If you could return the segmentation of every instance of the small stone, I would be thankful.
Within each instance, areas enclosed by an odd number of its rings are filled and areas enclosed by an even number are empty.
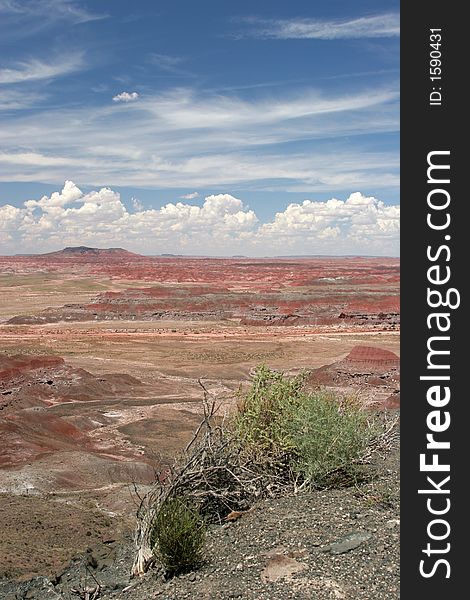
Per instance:
[[[372,537],[370,533],[359,532],[355,532],[345,536],[341,539],[326,546],[320,549],[324,552],[330,551],[331,554],[341,554],[349,551],[354,549],[358,547],[364,542],[368,540]]]
[[[307,565],[299,562],[292,558],[280,555],[276,555],[270,559],[261,574],[261,581],[264,583],[276,582],[287,577],[288,578],[297,573],[307,568]]]
[[[392,519],[390,519],[386,524],[387,528],[392,529],[400,526],[400,519],[396,518]]]

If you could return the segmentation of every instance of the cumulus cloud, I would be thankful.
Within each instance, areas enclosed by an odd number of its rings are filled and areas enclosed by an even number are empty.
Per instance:
[[[277,213],[273,222],[263,225],[262,229],[265,233],[277,235],[301,234],[313,235],[318,231],[324,230],[332,226],[342,228],[349,233],[367,224],[369,235],[374,229],[389,230],[398,233],[399,223],[399,206],[387,206],[382,202],[373,197],[367,197],[358,192],[354,192],[344,201],[333,198],[326,201],[319,201],[305,200],[302,204],[294,203],[289,205],[283,212]],[[389,224],[384,226],[385,221]]]
[[[0,206],[0,230],[2,243],[7,251],[10,243],[14,241],[14,235],[18,230],[19,226],[23,223],[26,217],[25,211],[9,204]]]
[[[319,247],[318,240],[329,243],[322,248],[329,248],[334,253],[335,247],[341,253],[383,253],[379,250],[395,248],[394,254],[398,253],[400,209],[398,205],[388,205],[373,197],[368,197],[359,192],[353,192],[345,201],[334,198],[324,201],[305,200],[302,204],[296,203],[290,204],[284,211],[276,214],[274,220],[261,226],[257,235],[265,242],[270,239],[279,245],[297,245],[300,237],[305,244]]]
[[[137,198],[133,197],[134,198],[131,198],[132,205],[135,211],[140,212],[144,210],[144,206],[142,202]]]
[[[198,232],[204,235],[216,235],[222,236],[230,232],[236,236],[239,231],[252,229],[258,221],[255,211],[245,209],[243,202],[229,194],[207,195],[202,207],[192,205],[179,202],[175,204],[169,202],[158,211],[159,217],[163,219],[172,231],[184,232],[188,234]]]
[[[190,193],[180,196],[181,199],[185,199],[189,200],[197,198],[199,195],[199,193],[197,192],[194,192]]]
[[[136,92],[127,92],[125,91],[120,93],[113,97],[113,101],[116,102],[126,102],[124,103],[135,101],[139,98],[139,94]]]
[[[168,203],[158,209],[145,209],[138,199],[131,199],[135,213],[127,210],[118,192],[105,187],[85,194],[71,181],[66,181],[62,190],[36,200],[27,200],[21,208],[7,204],[0,207],[0,228],[3,240],[0,252],[35,252],[46,251],[68,245],[123,246],[131,250],[151,254],[166,252],[225,255],[241,253],[257,256],[288,254],[361,254],[398,255],[400,206],[386,204],[380,200],[355,191],[347,199],[309,200],[290,204],[269,222],[261,222],[255,212],[247,207],[242,200],[230,194],[215,194],[207,196],[201,207],[185,202]]]
[[[37,207],[41,208],[44,212],[48,212],[51,209],[64,206],[83,197],[81,190],[71,181],[67,180],[61,192],[53,192],[50,197],[44,196],[39,200],[29,200],[24,203],[26,208],[33,209]]]

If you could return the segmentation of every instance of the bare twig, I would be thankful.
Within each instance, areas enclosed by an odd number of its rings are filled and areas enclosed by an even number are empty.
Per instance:
[[[170,468],[165,477],[158,477],[150,492],[141,499],[138,514],[138,527],[135,537],[137,551],[132,571],[133,575],[142,575],[155,560],[150,543],[150,535],[155,524],[155,517],[164,502],[175,497],[182,497],[193,503],[209,522],[222,523],[230,512],[247,511],[257,499],[276,496],[288,490],[298,493],[310,486],[311,482],[288,466],[287,455],[272,455],[268,452],[249,452],[241,439],[235,435],[230,427],[225,425],[225,420],[217,417],[218,406],[200,378],[198,382],[203,391],[203,415],[200,423],[183,453]],[[397,419],[386,423],[383,431],[369,447],[360,462],[367,462],[374,453],[379,453],[391,447],[395,440]],[[339,481],[343,475],[340,467],[335,474]]]
[[[192,438],[187,445],[183,454],[170,470],[170,474],[163,481],[158,477],[153,489],[141,500],[138,513],[139,523],[135,538],[137,553],[133,568],[133,575],[143,574],[153,559],[153,555],[149,538],[154,519],[160,506],[168,499],[178,496],[183,496],[195,503],[209,521],[221,523],[229,512],[249,509],[256,498],[274,495],[287,485],[286,479],[278,475],[267,457],[261,457],[256,465],[251,457],[242,452],[239,443],[224,425],[224,420],[219,424],[214,423],[214,418],[219,408],[202,381],[197,380],[204,393],[203,406],[203,417]]]

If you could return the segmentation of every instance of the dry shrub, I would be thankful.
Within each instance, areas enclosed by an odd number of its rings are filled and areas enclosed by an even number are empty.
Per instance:
[[[380,435],[371,425],[357,403],[349,399],[342,399],[324,391],[309,392],[304,389],[304,376],[290,377],[262,366],[255,371],[250,389],[238,398],[236,414],[227,420],[216,418],[217,406],[200,380],[204,394],[204,418],[184,452],[175,462],[168,477],[158,478],[152,491],[143,499],[138,513],[139,525],[136,535],[137,552],[133,569],[134,575],[143,573],[156,556],[170,571],[175,569],[178,557],[187,551],[180,546],[180,532],[192,522],[183,506],[190,506],[194,514],[202,515],[206,522],[221,523],[228,513],[249,508],[257,499],[275,496],[302,489],[347,485],[355,482],[360,466],[381,448],[385,447],[393,426]],[[168,508],[182,511],[182,523],[174,526]],[[162,539],[168,540],[172,558],[166,559],[162,551]],[[199,534],[198,520],[189,529],[194,529],[196,542]]]
[[[206,530],[204,521],[190,502],[182,498],[169,498],[159,506],[149,532],[151,548],[168,575],[173,575],[199,567],[202,561]]]

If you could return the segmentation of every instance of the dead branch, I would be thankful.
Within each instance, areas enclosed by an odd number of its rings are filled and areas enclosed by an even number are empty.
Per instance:
[[[135,537],[137,552],[132,571],[135,576],[145,572],[153,559],[153,555],[149,538],[154,519],[160,506],[168,499],[178,496],[182,496],[193,502],[209,522],[221,523],[227,515],[234,511],[245,511],[250,508],[255,499],[275,495],[288,485],[286,478],[276,474],[277,470],[267,457],[263,457],[256,462],[241,451],[240,443],[224,425],[224,420],[216,425],[214,418],[219,408],[202,381],[197,380],[203,391],[203,418],[181,456],[170,469],[170,473],[164,480],[158,477],[153,489],[141,500],[138,512],[139,525]]]
[[[193,504],[205,518],[207,522],[223,523],[229,514],[248,511],[257,499],[277,496],[289,490],[297,493],[309,486],[311,482],[301,478],[289,468],[284,456],[272,456],[267,452],[254,455],[248,453],[242,442],[225,423],[223,419],[217,421],[217,404],[200,378],[198,382],[203,391],[203,417],[181,457],[175,461],[166,477],[158,477],[151,491],[141,500],[138,512],[138,527],[135,534],[136,554],[132,570],[132,575],[142,575],[154,561],[150,538],[156,515],[159,509],[166,500],[178,497],[185,498]],[[367,462],[373,454],[383,452],[396,440],[397,418],[384,425],[383,431],[369,447],[361,462]],[[337,474],[341,479],[341,470]]]

